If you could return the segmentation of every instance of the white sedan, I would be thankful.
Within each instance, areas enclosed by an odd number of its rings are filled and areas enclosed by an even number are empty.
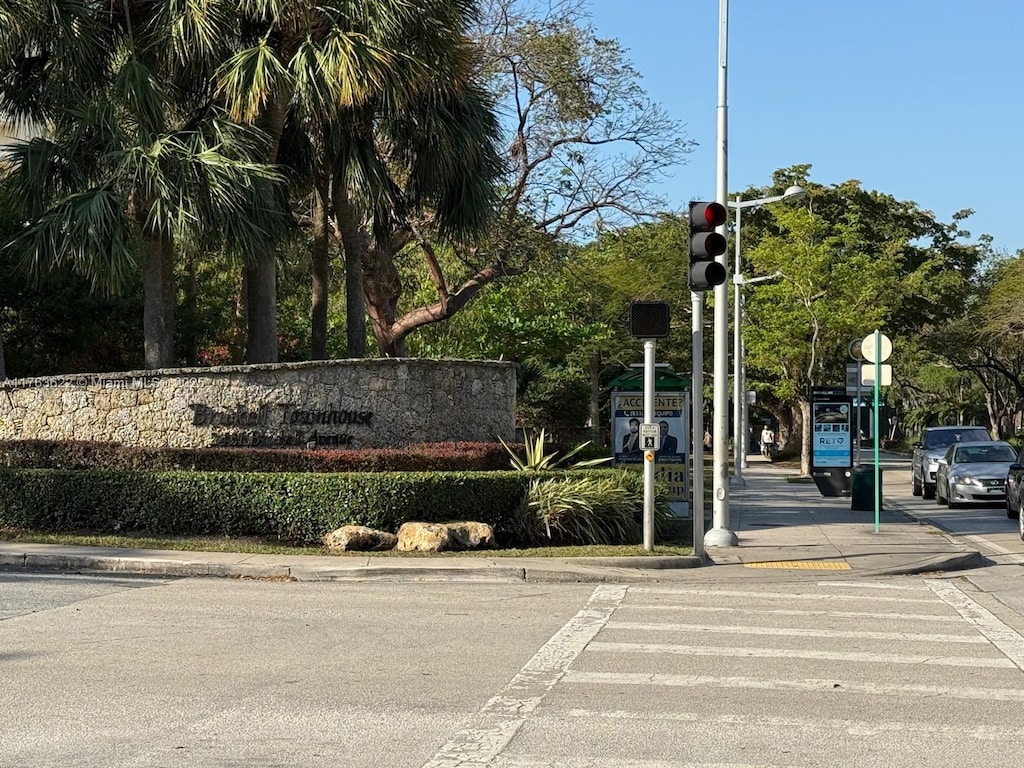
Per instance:
[[[952,444],[939,462],[936,474],[936,500],[938,504],[948,503],[950,508],[969,503],[992,504],[1004,504],[1006,496],[1005,484],[1008,468],[1017,458],[1016,451],[1008,443],[1001,441],[972,441]]]

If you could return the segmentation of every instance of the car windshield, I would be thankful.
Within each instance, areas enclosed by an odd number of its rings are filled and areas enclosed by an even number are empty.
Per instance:
[[[962,447],[956,451],[954,462],[959,463],[1006,462],[1012,462],[1016,460],[1016,454],[1010,446],[1006,445],[992,444],[994,445]]]
[[[934,449],[947,447],[955,442],[963,442],[990,439],[987,431],[983,428],[966,428],[959,430],[945,430],[926,433],[924,437],[924,447],[927,449]]]

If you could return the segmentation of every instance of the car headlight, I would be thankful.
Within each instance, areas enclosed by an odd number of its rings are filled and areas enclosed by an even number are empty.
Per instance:
[[[974,477],[968,474],[954,473],[949,474],[948,478],[950,483],[961,485],[981,485],[981,483]]]

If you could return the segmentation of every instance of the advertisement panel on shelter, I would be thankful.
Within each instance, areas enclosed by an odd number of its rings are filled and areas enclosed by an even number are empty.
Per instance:
[[[826,402],[812,402],[812,466],[817,467],[852,467],[851,410],[849,402]]]
[[[677,514],[688,513],[689,505],[688,460],[689,398],[686,392],[670,392],[655,394],[654,421],[660,426],[659,447],[655,452],[655,477],[657,482],[664,483],[668,488],[670,502]],[[644,459],[640,438],[640,427],[644,419],[643,394],[635,392],[612,392],[611,438],[615,464],[642,468]]]

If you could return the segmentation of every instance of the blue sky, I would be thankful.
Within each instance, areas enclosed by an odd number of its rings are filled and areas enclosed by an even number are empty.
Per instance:
[[[976,210],[964,226],[974,235],[991,234],[997,250],[1013,253],[1024,246],[1024,132],[1020,81],[1024,72],[1024,3],[1009,0],[730,0],[728,88],[729,148],[728,187],[731,192],[770,183],[773,170],[798,164],[812,164],[810,180],[827,185],[858,178],[864,187],[916,202],[945,222],[964,207]],[[620,40],[650,96],[686,126],[686,134],[700,144],[660,190],[674,210],[682,210],[688,199],[713,199],[715,188],[718,20],[719,0],[589,0],[597,35]]]

